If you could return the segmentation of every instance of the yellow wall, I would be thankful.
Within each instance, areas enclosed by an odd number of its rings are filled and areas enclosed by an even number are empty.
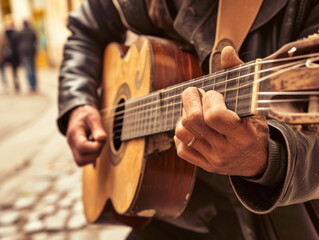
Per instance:
[[[79,5],[84,1],[82,0],[71,0],[71,7],[73,10],[79,7]]]
[[[46,15],[46,25],[48,41],[48,53],[50,65],[55,66],[59,66],[62,60],[63,46],[69,33],[66,27],[68,14],[68,4],[66,0],[47,0],[46,9],[47,14]]]
[[[48,37],[48,53],[50,65],[59,66],[62,60],[63,49],[64,43],[65,45],[66,40],[70,33],[66,27],[69,11],[78,8],[83,0],[47,0],[46,26]]]

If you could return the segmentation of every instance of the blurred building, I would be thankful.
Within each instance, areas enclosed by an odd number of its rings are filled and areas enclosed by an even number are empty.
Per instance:
[[[83,0],[0,0],[0,29],[3,28],[5,20],[10,18],[14,21],[17,28],[18,29],[22,27],[23,20],[28,19],[36,31],[38,38],[38,44],[37,67],[56,67],[60,65],[62,57],[63,46],[69,33],[66,27],[67,16],[70,11],[78,7]]]

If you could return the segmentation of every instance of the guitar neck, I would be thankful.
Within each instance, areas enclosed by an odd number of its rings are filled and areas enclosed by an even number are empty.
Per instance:
[[[178,120],[182,115],[183,107],[181,95],[184,90],[189,87],[195,87],[204,89],[205,91],[214,90],[223,94],[227,108],[235,112],[241,117],[251,115],[252,113],[251,107],[253,91],[253,85],[255,69],[255,61],[243,64],[237,67],[207,75],[178,84],[174,86],[157,91],[136,99],[128,100],[121,109],[120,114],[115,114],[115,122],[119,123],[123,122],[121,137],[122,141],[173,130]]]

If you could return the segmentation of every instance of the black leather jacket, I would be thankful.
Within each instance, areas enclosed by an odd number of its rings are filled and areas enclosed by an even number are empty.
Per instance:
[[[231,207],[236,213],[245,239],[256,239],[257,235],[263,239],[318,239],[319,225],[319,204],[315,199],[319,198],[319,161],[318,157],[319,141],[318,135],[308,136],[298,132],[286,125],[273,120],[269,120],[270,135],[269,148],[269,165],[265,174],[259,179],[245,179],[238,177],[223,177],[202,171],[199,174],[200,183],[212,189],[206,196],[194,198],[193,202],[199,201],[201,206],[192,208],[192,201],[184,214],[172,224],[202,232],[207,232],[208,224],[219,210],[211,201],[210,194],[214,191],[229,200]],[[73,32],[65,46],[64,55],[64,60],[61,66],[59,92],[59,110],[58,125],[61,132],[65,134],[67,127],[69,111],[80,105],[87,104],[98,106],[98,97],[97,90],[101,73],[102,56],[105,46],[112,41],[123,42],[125,38],[125,31],[129,29],[139,34],[178,38],[191,45],[195,50],[201,62],[203,69],[207,69],[207,58],[212,49],[215,29],[217,4],[215,0],[185,0],[179,10],[172,14],[174,34],[168,35],[161,29],[155,27],[156,23],[150,21],[144,1],[140,0],[90,0],[83,3],[81,7],[70,15],[68,27]],[[319,27],[319,0],[265,0],[239,52],[240,58],[245,61],[268,56],[284,44],[309,35],[318,31]],[[262,216],[255,214],[267,214]]]

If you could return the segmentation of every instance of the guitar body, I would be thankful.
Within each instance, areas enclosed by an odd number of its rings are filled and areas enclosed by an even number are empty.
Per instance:
[[[106,48],[104,58],[103,88],[102,119],[108,137],[107,142],[95,164],[84,167],[83,176],[83,198],[85,214],[89,222],[104,222],[109,215],[107,211],[111,205],[117,215],[127,224],[135,226],[136,224],[143,225],[148,218],[155,216],[163,218],[173,218],[179,216],[186,206],[193,189],[196,176],[196,167],[179,158],[174,147],[173,134],[168,132],[124,141],[120,141],[121,121],[113,119],[115,114],[120,114],[126,101],[143,96],[153,91],[160,89],[197,77],[202,74],[196,57],[191,54],[182,52],[177,44],[162,39],[141,37],[128,49],[118,44],[111,44]],[[116,108],[112,106],[121,106]]]
[[[300,130],[319,132],[319,85],[318,81],[319,71],[319,37],[289,43],[264,60],[260,59],[198,78],[202,73],[196,57],[192,54],[181,51],[179,45],[167,40],[150,37],[141,37],[129,48],[113,43],[106,48],[104,56],[104,69],[102,85],[102,107],[101,112],[103,124],[107,134],[107,141],[94,165],[84,166],[83,177],[83,198],[85,215],[89,222],[101,222],[110,221],[110,215],[127,224],[136,227],[145,225],[154,216],[161,218],[176,218],[182,213],[187,204],[192,192],[196,176],[196,167],[179,158],[176,154],[173,139],[175,124],[182,115],[182,104],[181,93],[188,87],[202,88],[207,91],[214,90],[223,94],[227,108],[235,112],[241,117],[253,115],[264,115],[289,124]]]

